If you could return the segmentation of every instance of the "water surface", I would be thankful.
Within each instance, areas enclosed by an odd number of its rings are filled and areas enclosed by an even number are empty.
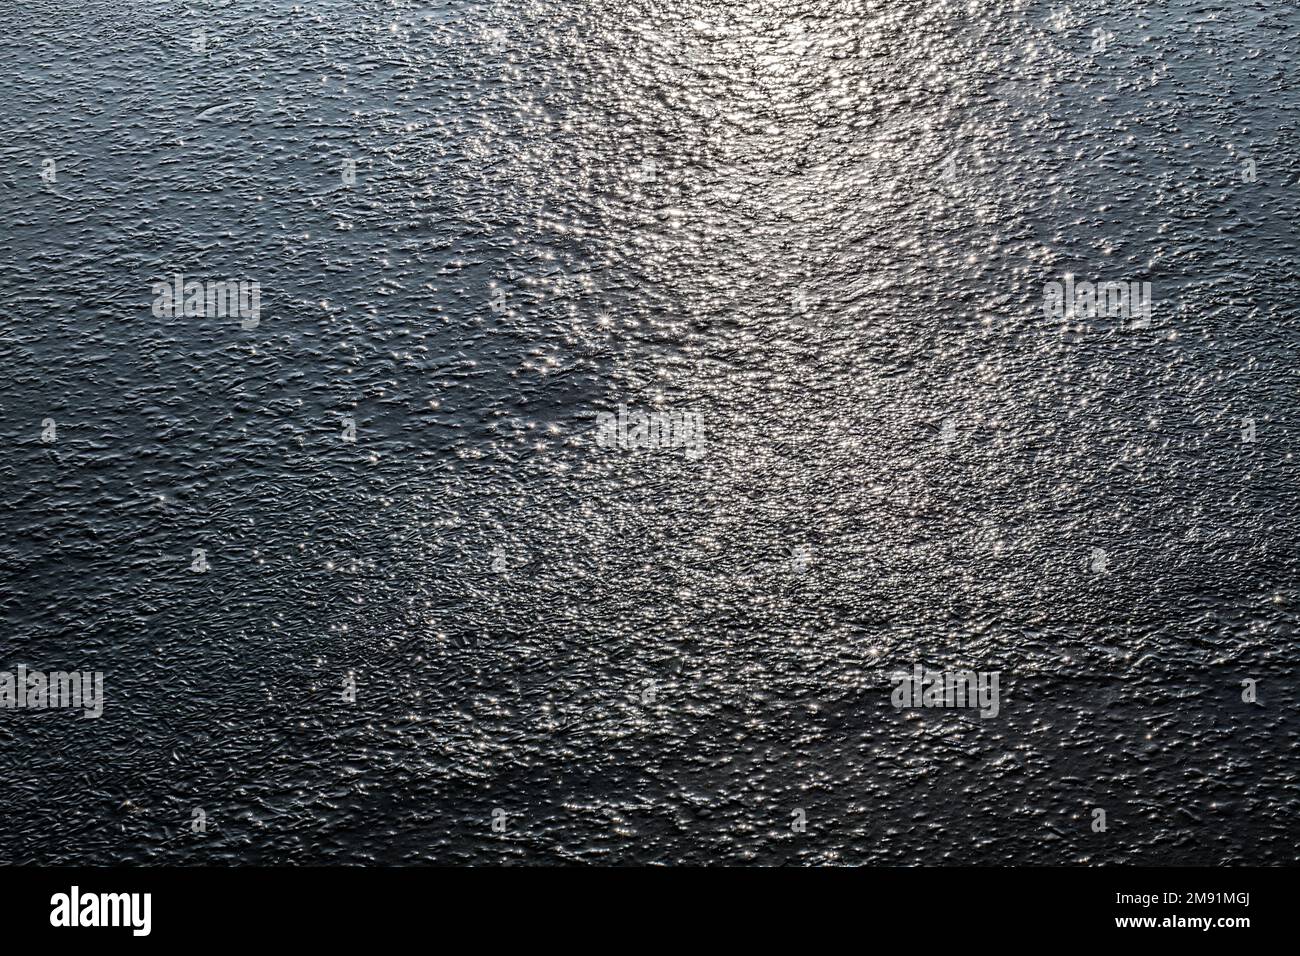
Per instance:
[[[1297,211],[1300,13],[1291,3],[721,2],[41,2],[13,6],[0,45],[3,414],[0,667],[103,670],[108,701],[99,721],[64,712],[0,711],[0,860],[12,863],[1296,863],[1296,581]],[[1001,713],[895,710],[886,672],[914,664],[1002,672]],[[1153,283],[1152,327],[1045,318],[1043,285],[1065,275]],[[622,405],[702,415],[707,452],[606,450],[593,441],[597,413]],[[260,282],[261,321],[153,315],[153,282],[173,274]]]

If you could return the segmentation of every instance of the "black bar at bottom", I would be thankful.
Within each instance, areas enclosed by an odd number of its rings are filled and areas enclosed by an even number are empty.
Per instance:
[[[1290,868],[839,868],[835,869],[545,868],[185,868],[79,869],[0,867],[7,942],[40,936],[92,945],[102,942],[290,942],[294,944],[400,943],[423,931],[458,927],[470,935],[457,948],[478,939],[486,945],[561,943],[600,937],[605,945],[682,944],[698,930],[722,933],[730,946],[745,940],[772,944],[775,936],[799,940],[894,931],[924,943],[927,950],[958,933],[965,937],[1030,943],[1063,940],[1185,941],[1193,936],[1215,944],[1263,942],[1286,933],[1289,893],[1296,871]],[[147,936],[143,894],[149,894]]]

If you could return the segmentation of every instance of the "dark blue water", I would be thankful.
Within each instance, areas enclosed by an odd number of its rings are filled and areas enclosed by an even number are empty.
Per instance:
[[[107,702],[97,721],[66,710],[0,710],[0,861],[50,863],[1296,863],[1297,853],[1297,349],[1300,11],[1292,3],[784,2],[117,2],[11,6],[0,45],[1,186],[0,667],[103,671]],[[1000,713],[892,707],[888,672],[915,664],[1001,673]],[[1152,284],[1151,323],[1045,316],[1044,288],[1064,277]],[[597,416],[620,407],[698,415],[704,451],[599,447]],[[155,313],[155,283],[174,276],[259,283],[257,318]]]

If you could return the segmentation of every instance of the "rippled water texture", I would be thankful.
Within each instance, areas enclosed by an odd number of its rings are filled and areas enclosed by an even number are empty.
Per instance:
[[[773,2],[655,3],[35,2],[9,5],[0,50],[3,413],[0,668],[103,670],[108,703],[99,721],[66,711],[0,710],[0,861],[13,862],[1293,863],[1297,861],[1296,460],[1300,12],[1293,3]],[[895,709],[886,671],[914,665],[1002,672],[1001,712]],[[1044,286],[1068,272],[1082,279],[1152,282],[1151,327],[1045,317]],[[705,454],[598,447],[595,417],[620,405],[701,415]],[[259,282],[261,321],[155,315],[153,282],[173,275]]]

